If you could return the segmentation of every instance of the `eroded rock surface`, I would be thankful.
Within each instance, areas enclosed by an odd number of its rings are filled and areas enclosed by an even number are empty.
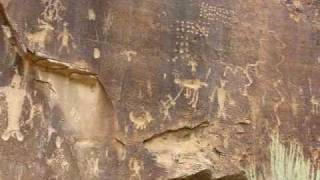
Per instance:
[[[1,0],[0,65],[0,179],[65,179],[101,179],[112,180],[185,179],[256,180],[245,174],[252,165],[266,179],[273,178],[271,168],[269,147],[274,133],[280,134],[281,143],[285,145],[294,140],[303,150],[303,154],[313,168],[320,167],[320,83],[319,79],[320,71],[320,3],[315,0],[271,0],[267,1],[207,0],[67,0]]]

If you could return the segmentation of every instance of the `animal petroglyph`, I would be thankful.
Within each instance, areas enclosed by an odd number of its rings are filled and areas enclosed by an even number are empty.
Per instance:
[[[320,109],[320,100],[316,98],[314,97],[316,96],[312,96],[310,101],[312,106],[312,107],[311,111],[313,115],[319,115]]]
[[[137,54],[137,52],[135,51],[129,50],[125,50],[120,54],[126,56],[127,57],[127,61],[130,62],[132,61],[133,56],[136,56]]]
[[[46,42],[50,40],[50,38],[48,35],[53,32],[54,28],[52,25],[47,22],[44,21],[39,19],[38,22],[40,24],[39,27],[40,30],[36,32],[32,33],[27,33],[27,39],[30,44],[31,48],[37,48],[44,49],[46,44]]]
[[[185,90],[185,94],[184,94],[187,99],[191,99],[189,103],[187,103],[193,107],[191,108],[196,108],[199,97],[199,89],[203,87],[207,87],[208,85],[207,83],[203,82],[198,79],[179,79],[177,78],[173,81],[184,90]]]
[[[134,124],[135,128],[138,129],[142,130],[146,128],[148,124],[152,122],[154,120],[150,112],[146,111],[144,111],[139,115],[135,115],[135,113],[131,112],[129,113],[129,117],[130,121]]]
[[[71,40],[73,40],[73,36],[71,34],[68,29],[68,23],[64,22],[63,27],[63,31],[59,34],[57,38],[58,38],[59,41],[61,38],[61,44],[59,48],[59,52],[63,52],[62,51],[64,48],[68,54],[70,50],[69,49],[69,43],[71,43],[70,39]]]
[[[250,70],[252,70],[252,68],[255,72],[255,75],[258,76],[258,69],[259,65],[265,63],[264,61],[260,61],[260,60],[253,63],[249,63],[245,65],[245,67],[238,66],[234,66],[230,64],[225,63],[221,61],[217,61],[226,67],[224,69],[223,76],[226,77],[229,71],[230,72],[234,75],[234,74],[239,73],[239,72],[244,74],[248,82],[244,86],[241,90],[243,92],[241,92],[243,96],[248,96],[248,88],[254,83],[252,75],[250,74]]]
[[[144,168],[142,162],[141,162],[134,158],[132,158],[131,160],[130,158],[129,165],[130,170],[134,173],[130,176],[130,180],[140,180],[142,179],[140,173],[141,169],[143,169]]]
[[[60,0],[42,0],[40,1],[45,7],[41,14],[41,17],[45,20],[49,22],[54,22],[54,21],[58,22],[62,20],[62,14],[66,9]]]
[[[2,87],[0,92],[4,93],[6,95],[8,106],[7,128],[6,128],[1,137],[4,141],[8,141],[11,137],[15,138],[19,141],[23,141],[24,140],[24,136],[20,130],[20,115],[22,111],[22,107],[24,102],[24,98],[27,97],[26,91],[21,85],[21,78],[19,75],[15,74],[13,78],[10,86],[6,87]]]

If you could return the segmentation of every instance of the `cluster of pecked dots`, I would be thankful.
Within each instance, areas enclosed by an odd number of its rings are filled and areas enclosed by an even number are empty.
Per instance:
[[[234,12],[233,10],[229,10],[224,8],[213,6],[206,3],[202,3],[200,9],[200,18],[206,19],[210,21],[220,21],[224,24],[230,24],[230,23],[232,20],[233,14],[234,16]]]
[[[191,57],[190,50],[189,51],[189,46],[188,37],[183,39],[182,39],[178,41],[176,41],[176,46],[175,50],[174,50],[177,55],[171,60],[174,62],[176,62],[179,58],[184,59]],[[182,35],[181,37],[183,38]]]
[[[176,31],[178,33],[194,35],[202,37],[208,37],[209,33],[209,30],[208,25],[211,25],[208,23],[202,22],[198,21],[198,22],[185,21],[181,21],[177,20],[176,22],[177,26]]]

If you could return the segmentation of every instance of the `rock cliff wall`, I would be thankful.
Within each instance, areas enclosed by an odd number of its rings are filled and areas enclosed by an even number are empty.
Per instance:
[[[277,180],[320,180],[320,152],[320,2],[316,0],[246,0],[81,0],[1,0],[0,65],[0,179],[7,180],[77,179],[90,180],[148,180],[158,179]]]

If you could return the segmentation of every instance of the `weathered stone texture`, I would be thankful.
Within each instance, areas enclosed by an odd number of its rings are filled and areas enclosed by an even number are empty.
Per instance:
[[[315,169],[320,166],[320,69],[320,3],[316,0],[160,0],[1,0],[0,65],[0,179],[34,180],[41,179],[127,180],[158,179],[209,179],[232,180],[247,179],[245,173],[253,165],[267,179],[271,179],[269,148],[273,134],[280,134],[281,142],[286,145],[293,140],[302,147],[305,156]]]

